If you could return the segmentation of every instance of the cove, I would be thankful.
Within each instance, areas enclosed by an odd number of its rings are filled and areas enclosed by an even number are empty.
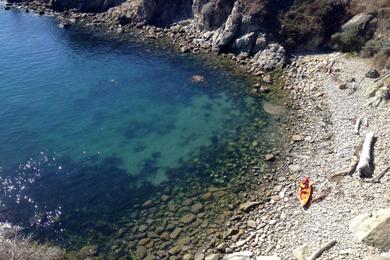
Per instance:
[[[164,210],[176,211],[178,215],[172,218],[184,217],[187,212],[179,205],[188,203],[188,196],[193,198],[189,206],[195,203],[196,198],[212,187],[233,187],[237,190],[249,188],[241,183],[246,174],[245,167],[250,161],[253,165],[272,144],[271,137],[276,135],[272,119],[261,108],[261,100],[247,95],[249,81],[191,55],[180,55],[137,41],[119,41],[80,31],[59,29],[54,19],[30,15],[16,11],[0,11],[0,170],[1,196],[0,219],[22,227],[26,233],[33,233],[36,239],[76,250],[86,245],[98,245],[101,252],[116,252],[123,255],[136,246],[126,243],[127,248],[114,247],[118,239],[136,242],[141,225],[164,222]],[[193,75],[202,75],[205,80],[197,83],[192,80]]]

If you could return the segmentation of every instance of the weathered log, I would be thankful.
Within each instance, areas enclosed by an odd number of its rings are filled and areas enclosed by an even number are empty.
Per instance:
[[[317,251],[314,254],[307,259],[310,260],[314,260],[321,256],[323,253],[324,252],[334,246],[337,242],[336,240],[332,240],[327,243]]]
[[[380,179],[385,175],[386,171],[387,173],[390,169],[390,167],[387,168],[375,177],[372,179],[367,179],[369,180],[364,179],[362,180],[363,182],[372,183],[380,183]]]
[[[390,77],[390,71],[388,72],[387,72],[378,78],[373,81],[376,82],[377,82],[383,79],[388,77],[389,75]]]
[[[359,162],[356,168],[356,173],[358,173],[360,177],[368,177],[372,175],[372,156],[371,158],[372,152],[372,148],[375,137],[374,136],[374,132],[369,132],[366,136],[360,156]]]

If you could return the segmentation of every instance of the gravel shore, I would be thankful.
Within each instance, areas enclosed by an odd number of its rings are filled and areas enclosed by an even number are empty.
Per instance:
[[[290,145],[287,149],[286,160],[282,168],[278,172],[279,186],[274,189],[274,199],[261,209],[257,209],[248,214],[247,219],[257,222],[255,226],[246,228],[246,236],[251,237],[245,245],[237,247],[235,251],[249,250],[254,255],[274,255],[284,259],[294,259],[293,250],[301,246],[306,247],[309,256],[330,240],[337,240],[336,245],[323,253],[320,259],[362,259],[367,256],[382,253],[377,249],[356,241],[353,234],[349,229],[349,221],[359,214],[372,212],[379,209],[389,207],[390,175],[385,174],[379,183],[365,183],[357,175],[340,177],[337,181],[331,181],[329,177],[339,172],[347,170],[357,145],[361,144],[367,132],[374,131],[377,140],[374,146],[375,166],[374,177],[386,169],[389,165],[390,130],[389,105],[384,103],[376,107],[371,105],[368,96],[374,85],[374,80],[365,77],[365,73],[371,68],[370,61],[338,53],[331,54],[296,56],[283,75],[286,83],[284,87],[291,97],[290,130],[292,136]],[[297,180],[303,176],[309,176],[314,182],[313,202],[307,210],[300,208],[296,198]],[[368,119],[368,126],[363,126],[359,134],[354,133],[355,122],[359,117]],[[340,85],[353,81],[357,83],[349,83],[340,89]]]

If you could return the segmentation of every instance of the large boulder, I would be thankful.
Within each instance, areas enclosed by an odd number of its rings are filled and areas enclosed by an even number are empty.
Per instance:
[[[383,250],[390,250],[390,208],[379,210],[373,213],[362,214],[358,216],[351,220],[349,227],[350,231],[354,233],[355,237],[360,241],[365,243],[371,246],[379,248]]]
[[[276,43],[270,43],[272,44],[268,44],[264,50],[262,50],[255,54],[254,58],[259,68],[263,70],[268,71],[281,68],[285,65],[286,61],[286,53],[284,47]]]
[[[254,32],[252,32],[247,34],[246,34],[234,40],[232,47],[233,50],[240,53],[241,52],[251,53],[252,50],[256,42],[257,36],[258,35]]]
[[[372,36],[374,32],[374,28],[370,25],[371,20],[374,18],[372,14],[360,13],[351,19],[341,27],[341,32],[336,33],[332,35],[332,41],[335,49],[343,51],[357,51],[361,49],[368,39]]]

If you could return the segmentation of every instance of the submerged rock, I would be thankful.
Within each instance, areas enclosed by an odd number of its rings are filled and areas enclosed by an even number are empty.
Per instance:
[[[263,102],[263,108],[268,114],[275,115],[280,115],[284,113],[285,113],[286,109],[284,106],[278,105],[268,102],[264,101],[266,102]]]
[[[201,75],[193,75],[191,78],[191,82],[194,83],[202,83],[206,81],[205,77]]]
[[[179,221],[183,223],[184,224],[189,224],[193,222],[196,218],[196,216],[192,214],[189,214],[182,216]]]

